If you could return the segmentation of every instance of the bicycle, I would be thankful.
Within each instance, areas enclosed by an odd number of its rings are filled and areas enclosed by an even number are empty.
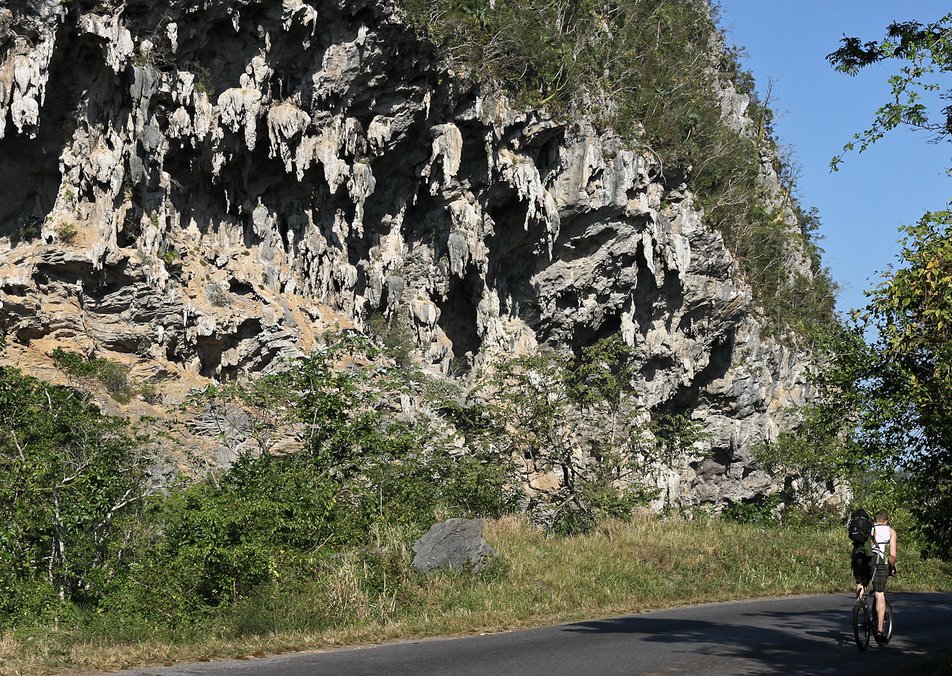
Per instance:
[[[868,649],[871,633],[875,638],[876,642],[880,645],[885,645],[889,643],[893,630],[893,615],[891,605],[887,598],[885,609],[882,638],[875,637],[878,620],[876,611],[875,594],[865,588],[863,595],[855,600],[852,612],[852,623],[854,636],[857,647],[861,650]]]

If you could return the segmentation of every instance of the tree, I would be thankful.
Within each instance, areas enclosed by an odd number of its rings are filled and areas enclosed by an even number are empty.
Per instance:
[[[122,566],[124,539],[123,518],[141,506],[142,498],[152,490],[151,461],[142,451],[142,441],[128,434],[124,420],[103,415],[78,391],[33,379],[10,367],[0,367],[0,510],[5,516],[0,528],[0,620],[19,615],[37,615],[63,601],[94,601],[102,597],[107,584]]]
[[[891,99],[878,109],[870,127],[854,136],[854,140],[845,145],[844,152],[855,150],[863,151],[896,127],[903,125],[930,132],[936,140],[948,140],[952,133],[952,105],[945,106],[939,111],[930,111],[928,99],[938,94],[943,101],[952,101],[952,88],[943,83],[942,77],[952,72],[952,12],[932,23],[924,24],[915,21],[895,22],[888,27],[886,35],[882,40],[864,42],[858,37],[843,37],[841,47],[826,57],[839,72],[854,75],[869,65],[891,61],[899,62],[898,71],[889,77],[892,93]],[[841,153],[830,162],[835,171],[844,157]]]
[[[941,554],[952,555],[952,536],[944,527],[952,513],[952,334],[952,211],[925,214],[918,224],[904,228],[902,257],[908,266],[889,273],[881,285],[869,292],[871,302],[859,319],[872,325],[879,333],[873,346],[876,359],[856,375],[859,389],[864,392],[860,434],[865,447],[905,472],[916,497],[914,511],[923,529]]]
[[[917,224],[903,227],[901,265],[886,272],[881,283],[866,293],[870,303],[853,317],[855,330],[875,336],[870,346],[833,354],[830,371],[839,379],[838,390],[850,400],[859,452],[866,455],[875,467],[892,472],[913,495],[913,509],[921,529],[939,554],[952,556],[952,536],[946,527],[952,508],[952,339],[952,211],[927,212]],[[898,62],[899,70],[889,78],[893,97],[879,109],[870,128],[856,135],[843,151],[863,150],[900,125],[928,131],[935,141],[952,139],[952,105],[937,111],[930,108],[929,96],[938,93],[944,101],[952,100],[952,88],[945,79],[952,70],[952,13],[932,23],[898,22],[890,25],[883,40],[864,42],[854,37],[843,38],[841,47],[827,57],[837,69],[850,75],[874,63]],[[842,159],[840,155],[831,162],[834,170]],[[864,359],[855,357],[865,349]]]
[[[654,486],[659,474],[668,469],[702,436],[697,423],[682,415],[652,414],[639,406],[633,384],[639,364],[635,354],[617,335],[594,343],[576,355],[543,349],[535,354],[510,358],[499,363],[476,391],[488,401],[496,444],[503,454],[519,460],[523,484],[532,489],[526,510],[537,520],[558,533],[584,532],[594,526],[602,516],[628,516],[633,508],[660,495]]]
[[[868,392],[862,388],[877,359],[877,352],[865,341],[861,325],[839,325],[824,327],[816,332],[813,344],[815,361],[825,367],[813,374],[814,397],[801,411],[802,417],[796,428],[783,431],[776,440],[759,444],[754,450],[757,459],[773,472],[798,479],[790,488],[795,489],[797,502],[809,508],[821,507],[829,494],[831,478],[844,481],[852,488],[854,500],[862,504],[868,497],[870,484],[877,486],[894,475],[894,467],[880,458],[874,458],[871,450],[861,444],[856,432]]]

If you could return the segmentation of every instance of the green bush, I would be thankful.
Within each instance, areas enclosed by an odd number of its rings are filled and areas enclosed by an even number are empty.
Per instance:
[[[616,336],[599,341],[575,354],[547,351],[503,360],[482,376],[472,399],[485,398],[486,415],[481,418],[487,444],[498,449],[501,456],[521,459],[524,482],[529,476],[557,476],[557,485],[534,493],[525,508],[534,519],[559,535],[587,532],[603,517],[628,517],[634,508],[657,496],[658,491],[650,486],[653,471],[670,462],[696,439],[693,424],[680,418],[664,427],[655,426],[655,442],[647,442],[632,386],[638,363],[634,351]]]
[[[369,316],[367,322],[367,328],[371,335],[378,337],[382,343],[388,355],[392,357],[399,366],[408,366],[412,364],[413,351],[416,346],[416,341],[408,320],[403,313],[398,312],[389,319],[380,313],[374,313]]]
[[[57,224],[54,230],[58,239],[65,244],[69,244],[73,242],[79,233],[77,226],[71,222],[62,222]]]
[[[358,338],[347,337],[308,357],[289,363],[282,373],[197,393],[188,405],[213,414],[225,402],[243,406],[250,416],[295,429],[302,448],[279,455],[266,449],[242,453],[229,469],[200,481],[175,484],[154,501],[131,541],[130,565],[104,606],[113,615],[130,615],[130,627],[153,627],[171,639],[182,639],[198,631],[205,621],[242,607],[240,625],[251,630],[263,620],[247,607],[250,599],[265,599],[270,604],[294,603],[276,590],[284,579],[305,580],[341,555],[371,546],[382,532],[400,532],[406,539],[420,536],[433,522],[449,516],[496,516],[514,509],[507,468],[486,458],[450,456],[451,444],[423,418],[398,418],[384,404],[395,388],[410,387],[399,368],[392,372],[375,364],[376,353]]]
[[[0,528],[0,624],[27,618],[34,621],[62,608],[62,602],[95,602],[108,592],[111,579],[122,571],[125,549],[123,515],[137,510],[148,489],[148,464],[141,451],[140,442],[128,434],[123,420],[103,415],[74,390],[44,383],[10,368],[0,367],[0,508],[6,517]]]
[[[128,403],[134,393],[134,387],[130,380],[130,371],[129,367],[107,359],[101,358],[88,359],[77,353],[57,348],[51,352],[50,356],[58,367],[65,372],[76,377],[97,380],[106,390],[114,400],[120,403]]]
[[[775,495],[756,501],[732,501],[725,508],[722,513],[723,518],[730,522],[763,526],[772,526],[780,524],[780,517],[777,509],[780,503],[779,496]]]

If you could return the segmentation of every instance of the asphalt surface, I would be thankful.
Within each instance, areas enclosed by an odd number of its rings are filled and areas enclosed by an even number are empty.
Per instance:
[[[708,674],[722,676],[756,674],[864,674],[895,673],[935,655],[936,645],[952,646],[952,593],[894,593],[889,595],[894,612],[894,635],[890,645],[879,647],[872,640],[868,651],[860,652],[853,641],[850,619],[853,597],[843,594],[710,604],[508,633],[449,639],[434,639],[377,646],[137,670],[123,673],[139,676],[183,674],[201,675],[362,676],[494,675],[548,676]]]

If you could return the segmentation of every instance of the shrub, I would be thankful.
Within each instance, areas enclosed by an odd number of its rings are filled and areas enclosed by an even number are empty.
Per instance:
[[[55,228],[55,232],[58,239],[65,244],[69,244],[73,242],[78,234],[78,228],[73,222],[61,222]]]
[[[388,354],[401,366],[411,366],[413,351],[416,346],[416,341],[405,312],[396,312],[391,318],[387,318],[379,312],[371,314],[367,320],[367,328],[370,334],[379,338]]]
[[[598,342],[575,355],[548,351],[501,361],[490,374],[484,374],[474,396],[486,398],[488,412],[481,422],[490,429],[488,443],[499,449],[500,455],[517,459],[523,473],[523,482],[540,475],[557,476],[557,485],[550,490],[536,492],[526,507],[535,520],[557,533],[569,534],[589,531],[602,517],[630,515],[633,509],[658,495],[650,485],[653,471],[676,456],[696,439],[688,441],[687,422],[681,428],[671,427],[668,437],[656,436],[658,443],[645,441],[644,413],[634,403],[632,383],[637,363],[634,352],[616,336]]]
[[[130,380],[129,367],[104,358],[98,358],[88,359],[79,354],[57,348],[49,355],[60,369],[69,374],[77,377],[97,380],[106,390],[114,400],[120,403],[128,403],[134,393],[134,388]]]
[[[15,369],[0,367],[0,484],[0,506],[5,516],[0,532],[0,622],[8,622],[19,617],[36,619],[61,607],[61,601],[97,601],[107,592],[110,578],[121,570],[125,549],[121,524],[123,515],[137,510],[148,489],[147,461],[140,442],[127,434],[123,420],[102,415],[72,389],[52,385],[24,376]]]
[[[145,403],[154,404],[160,404],[163,400],[162,394],[154,383],[146,383],[139,387],[139,395]]]
[[[199,482],[171,487],[165,497],[155,501],[150,512],[150,526],[139,533],[136,548],[139,555],[114,601],[116,611],[133,609],[151,625],[174,619],[187,633],[201,617],[266,592],[270,585],[289,576],[305,578],[315,567],[345,551],[370,545],[383,531],[397,531],[411,537],[421,534],[435,521],[446,516],[497,516],[513,509],[507,468],[479,457],[451,457],[449,440],[422,417],[398,419],[384,404],[397,388],[409,386],[399,375],[375,364],[376,352],[358,337],[343,337],[310,356],[289,363],[283,372],[194,394],[187,405],[211,415],[225,415],[227,401],[248,412],[248,435],[261,435],[253,451],[245,449],[228,470]],[[284,424],[297,431],[300,450],[283,454],[273,454],[266,438]]]
[[[210,283],[205,289],[205,295],[209,302],[215,307],[227,307],[232,303],[229,295],[218,283]]]
[[[42,223],[38,218],[25,216],[18,220],[16,229],[11,235],[11,243],[15,245],[27,242],[34,240],[40,236]]]
[[[722,512],[723,518],[731,522],[761,526],[779,525],[780,519],[778,508],[780,503],[780,496],[775,494],[758,500],[748,501],[731,501]]]
[[[181,266],[180,256],[177,250],[173,248],[167,248],[161,255],[161,259],[166,269],[171,272],[177,267]]]

